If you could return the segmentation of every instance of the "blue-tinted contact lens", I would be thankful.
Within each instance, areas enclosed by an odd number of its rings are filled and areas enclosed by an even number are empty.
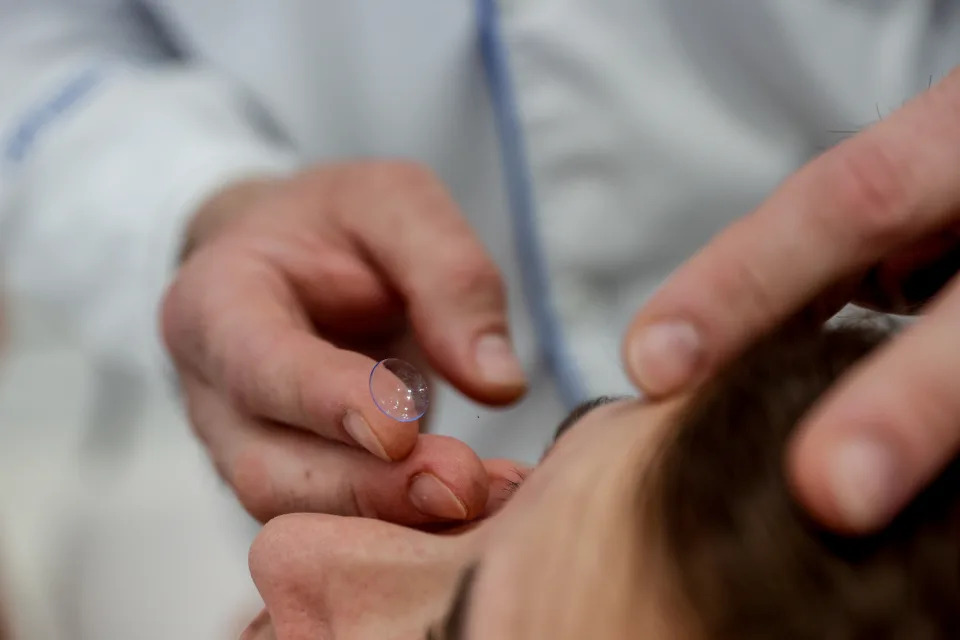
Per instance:
[[[429,405],[429,387],[425,377],[412,365],[402,360],[392,358],[380,361],[372,369],[369,380],[370,393],[375,404],[385,415],[400,422],[409,422],[417,420],[425,414]]]

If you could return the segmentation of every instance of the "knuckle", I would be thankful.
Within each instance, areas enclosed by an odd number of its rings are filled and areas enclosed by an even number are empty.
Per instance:
[[[897,241],[909,227],[909,223],[913,213],[909,180],[910,171],[881,144],[862,142],[837,155],[832,187],[837,199],[840,216],[834,211],[823,211],[822,215],[829,218],[841,218],[835,222],[852,229],[864,244],[888,244]]]
[[[286,514],[277,516],[267,522],[255,538],[249,550],[248,563],[252,574],[260,580],[274,584],[288,584],[290,575],[299,573],[303,570],[301,557],[290,553],[290,548],[302,548],[304,527],[315,525],[306,514]]]
[[[283,392],[300,390],[289,371],[289,363],[282,340],[279,336],[264,335],[244,341],[238,341],[231,346],[232,351],[225,348],[220,351],[230,356],[220,359],[217,366],[222,382],[223,393],[234,408],[245,413],[281,420],[291,416],[289,403],[298,399],[287,397],[295,394]]]
[[[163,343],[173,359],[178,363],[189,358],[191,354],[195,358],[202,356],[201,350],[203,345],[202,330],[195,321],[191,321],[189,287],[182,273],[168,288],[163,296],[159,310],[160,331]]]
[[[752,326],[760,326],[764,320],[777,312],[781,305],[776,289],[772,287],[769,278],[761,266],[745,260],[732,261],[730,270],[725,273],[726,277],[721,280],[722,297],[729,301],[735,300],[736,306],[742,310],[744,322],[748,323]]]
[[[379,518],[379,513],[375,506],[366,497],[364,492],[360,491],[351,479],[344,477],[339,483],[339,487],[337,493],[338,499],[336,507],[333,512],[340,516],[359,517],[373,519]]]
[[[387,195],[393,196],[434,190],[441,183],[429,167],[411,160],[374,160],[355,165],[346,173],[340,184],[342,188],[340,192],[343,200],[356,198],[357,193],[380,197]]]
[[[255,400],[254,396],[256,384],[253,380],[253,369],[244,367],[232,367],[225,364],[216,366],[221,372],[220,377],[222,381],[221,388],[227,402],[237,411],[249,414],[257,414],[261,403]]]
[[[383,215],[383,204],[397,202],[445,200],[445,191],[439,179],[430,168],[417,162],[406,160],[373,160],[352,165],[339,174],[339,178],[332,182],[327,194],[331,209],[338,212],[344,224],[351,225],[361,224],[372,216]]]
[[[503,304],[505,299],[505,288],[499,269],[479,248],[470,247],[451,255],[446,264],[446,271],[445,278],[451,290],[456,294],[467,296],[480,296],[490,299],[492,303],[499,305]]]

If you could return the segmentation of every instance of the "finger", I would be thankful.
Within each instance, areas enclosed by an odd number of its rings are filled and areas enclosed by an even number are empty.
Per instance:
[[[250,251],[282,273],[313,323],[323,335],[332,334],[340,341],[353,340],[370,342],[399,333],[404,327],[404,307],[397,294],[357,248],[356,243],[334,230],[329,219],[321,217],[306,221],[295,217],[300,224],[280,226],[272,216],[259,216],[236,232],[229,247],[231,251]],[[302,209],[305,196],[298,191],[292,191],[276,206],[293,210]]]
[[[953,282],[942,300],[931,309],[929,315],[899,336],[842,381],[806,419],[791,450],[790,467],[798,495],[823,522],[837,529],[863,533],[883,526],[960,451],[960,341],[956,329],[960,320],[960,281]]]
[[[418,422],[399,423],[378,411],[369,393],[369,376],[375,362],[364,355],[335,347],[312,334],[293,293],[282,277],[257,262],[237,259],[198,265],[197,287],[172,291],[165,312],[176,320],[166,321],[168,343],[197,372],[197,376],[229,400],[240,412],[309,431],[328,439],[359,446],[385,460],[403,459],[416,444]],[[221,273],[229,269],[231,278]]]
[[[353,195],[340,205],[341,225],[403,297],[417,338],[435,369],[472,398],[491,403],[513,402],[525,389],[526,380],[509,338],[504,287],[500,272],[442,185],[429,171],[409,163],[385,163],[381,165],[365,165],[351,177],[359,184],[343,191]]]
[[[857,303],[871,308],[903,315],[917,312],[934,298],[939,292],[960,270],[960,242],[952,232],[929,237],[889,258],[873,268],[860,283],[857,292]]]
[[[193,390],[190,395],[191,412],[204,427],[201,438],[211,453],[217,468],[251,514],[263,522],[283,513],[310,512],[376,518],[409,525],[472,519],[482,514],[487,501],[489,480],[482,463],[469,447],[455,439],[438,436],[420,436],[411,454],[401,462],[384,462],[362,451],[325,440],[301,431],[251,420],[238,413],[213,392]]]
[[[874,127],[831,150],[791,177],[754,213],[729,227],[675,273],[634,320],[624,345],[624,356],[633,381],[651,396],[668,395],[703,378],[754,339],[800,309],[833,282],[869,267],[893,250],[948,224],[960,199],[960,185],[956,168],[960,162],[960,73],[954,72],[947,80]]]

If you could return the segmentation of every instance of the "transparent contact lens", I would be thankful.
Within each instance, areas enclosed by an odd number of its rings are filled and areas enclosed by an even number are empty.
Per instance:
[[[375,404],[384,414],[395,420],[402,422],[410,422],[421,418],[425,413],[429,405],[429,389],[426,378],[412,365],[402,360],[393,358],[380,361],[372,369],[369,381],[370,393]]]

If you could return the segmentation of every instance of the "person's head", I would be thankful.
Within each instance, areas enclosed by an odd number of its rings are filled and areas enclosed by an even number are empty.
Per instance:
[[[862,327],[782,333],[761,343],[693,395],[657,405],[625,400],[598,403],[572,418],[541,464],[499,513],[461,535],[438,536],[371,520],[317,515],[284,516],[268,523],[251,550],[251,570],[266,604],[265,614],[247,630],[250,638],[328,638],[334,640],[614,640],[888,639],[919,640],[954,637],[960,628],[960,466],[954,464],[886,530],[871,538],[847,539],[821,531],[793,501],[785,479],[783,460],[787,439],[806,410],[843,371],[881,342],[885,331]]]

